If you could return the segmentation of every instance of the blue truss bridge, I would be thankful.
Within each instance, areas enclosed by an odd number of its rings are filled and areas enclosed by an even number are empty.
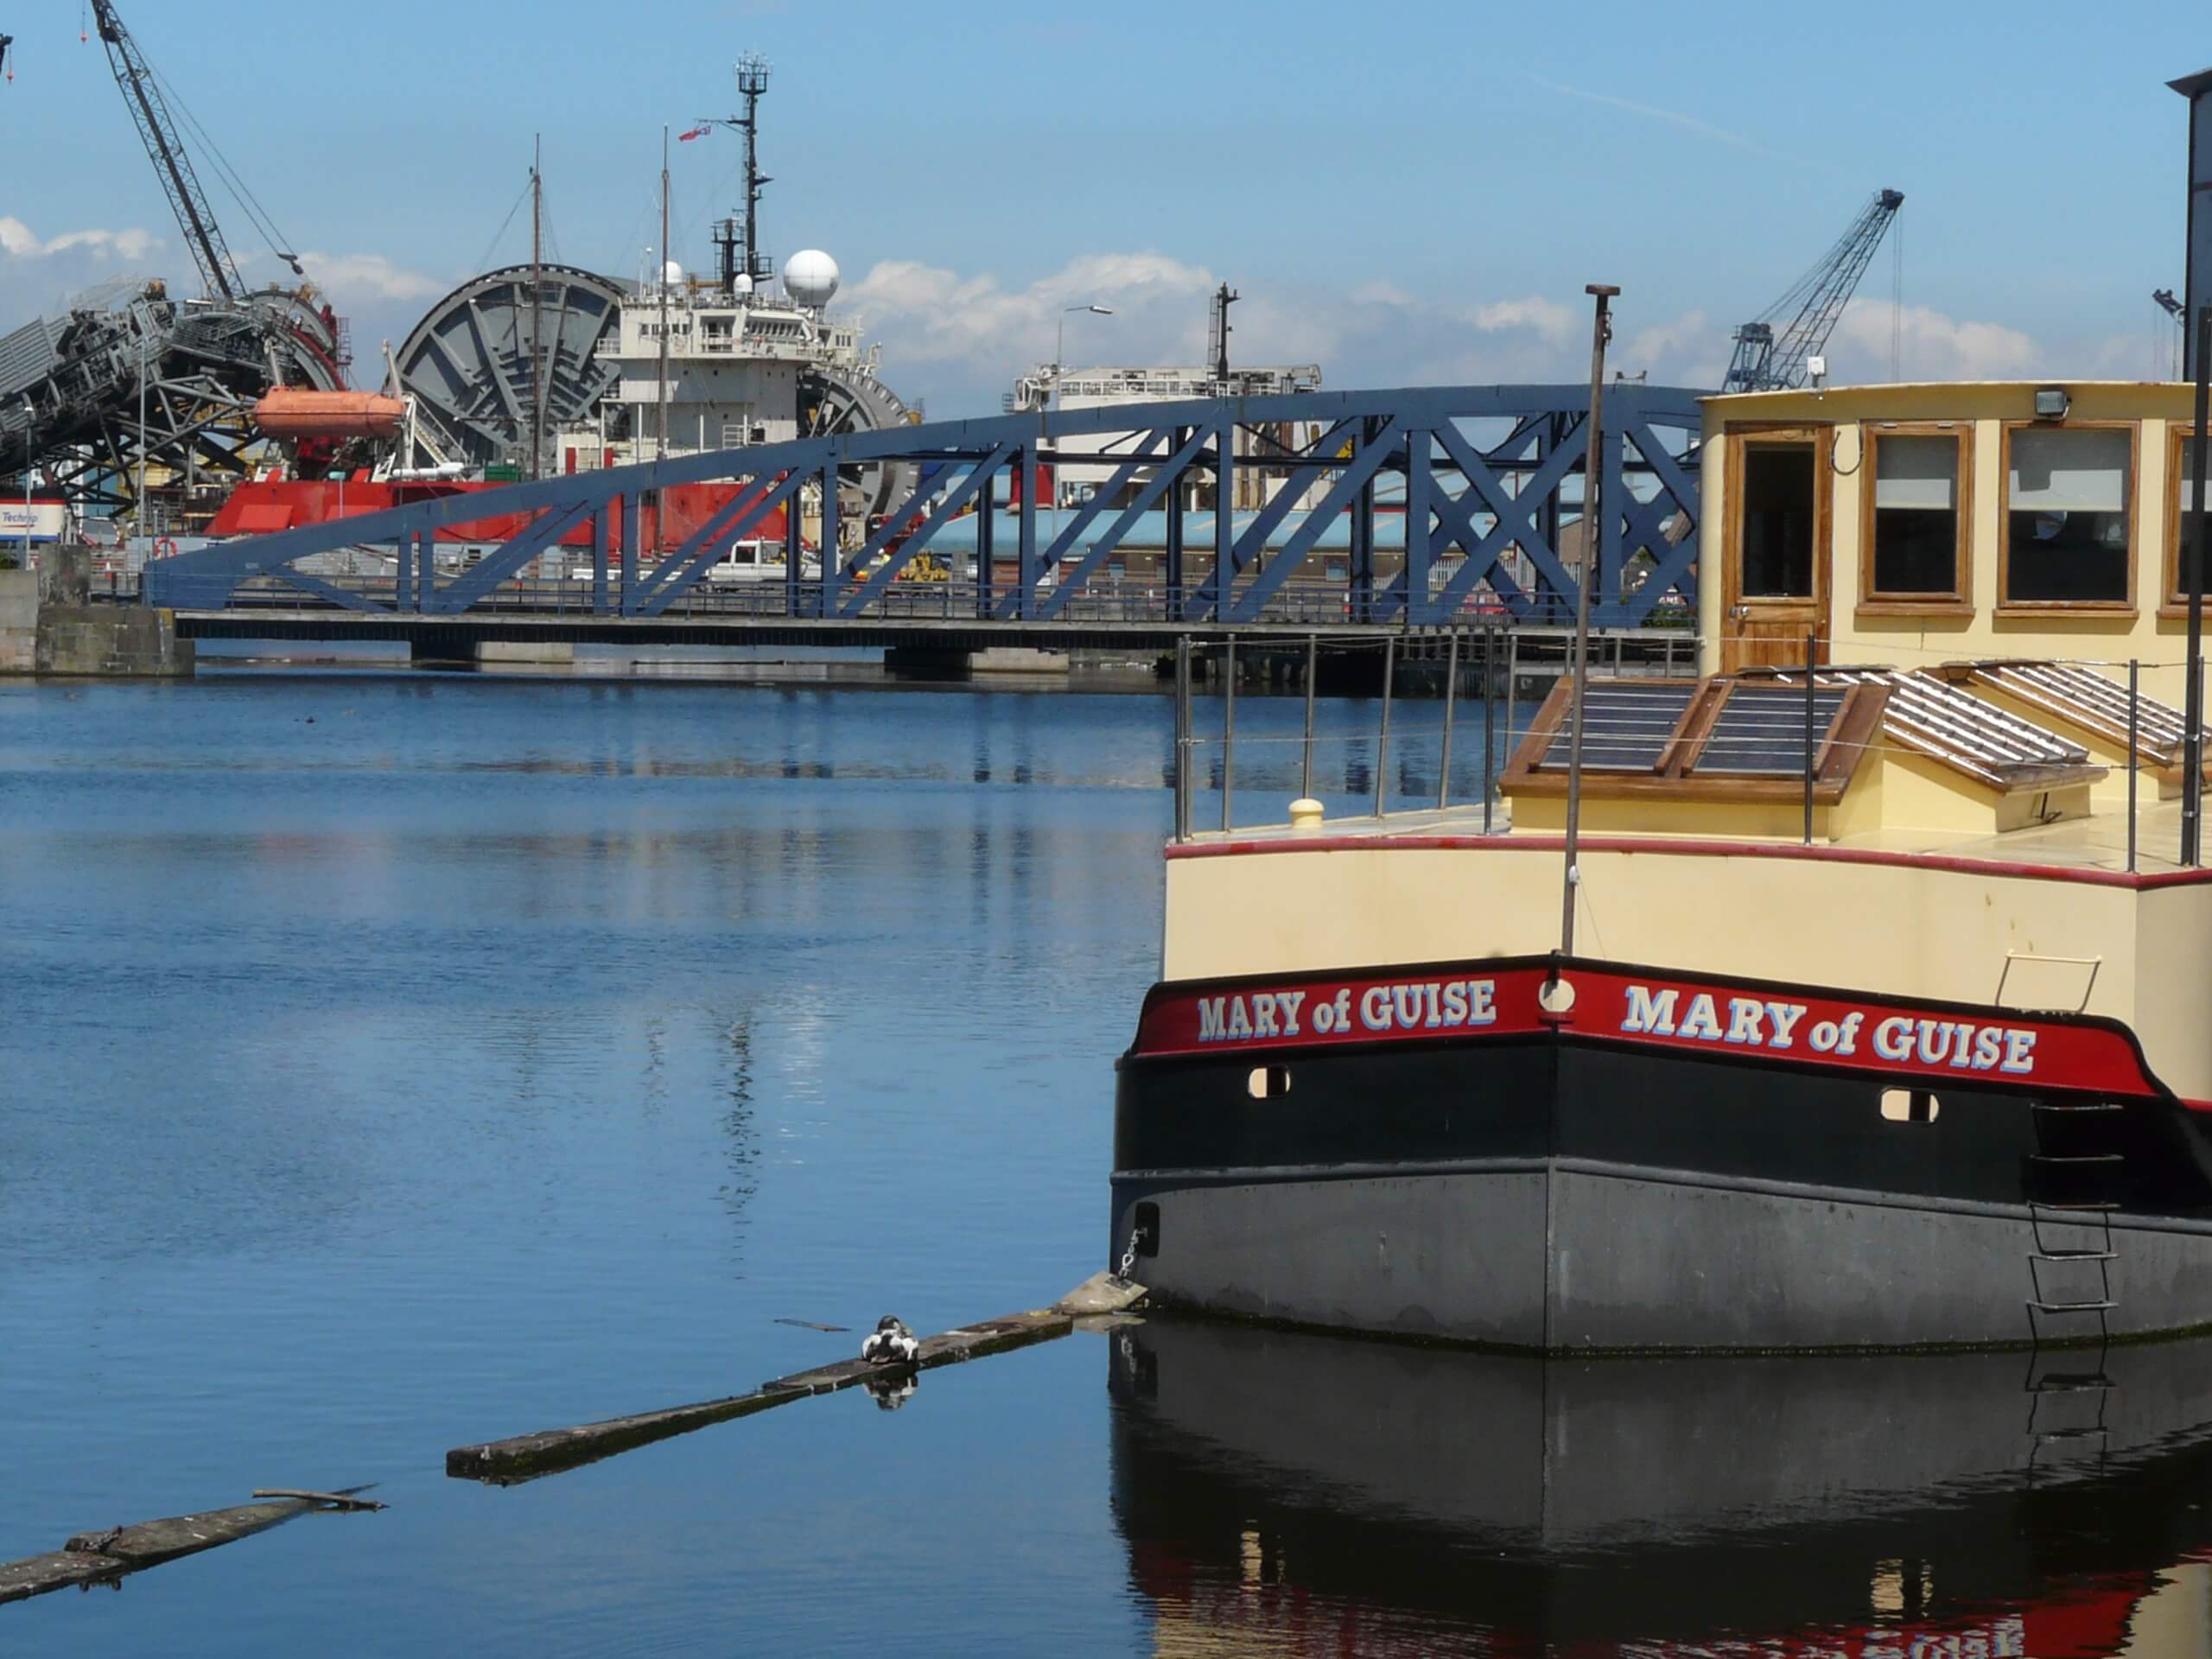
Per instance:
[[[143,601],[175,610],[185,637],[748,644],[1136,645],[1236,634],[1485,627],[1553,630],[1571,623],[1585,564],[1593,571],[1592,622],[1612,633],[1694,629],[1700,395],[1691,390],[1620,383],[1607,390],[1600,465],[1609,510],[1593,537],[1582,522],[1588,391],[1580,385],[1494,385],[1291,394],[1036,411],[701,453],[458,495],[211,545],[147,567]],[[735,480],[747,486],[677,547],[639,548],[636,505],[671,486]],[[841,524],[839,480],[885,467],[900,482],[903,505],[860,524]],[[785,535],[778,578],[732,587],[709,573],[772,522]],[[456,539],[496,516],[524,527],[454,562]],[[1039,473],[1090,480],[1081,502],[1037,500]]]

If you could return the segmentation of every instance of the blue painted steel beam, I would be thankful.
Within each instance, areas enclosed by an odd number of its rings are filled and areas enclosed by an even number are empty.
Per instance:
[[[1219,556],[1198,594],[1199,613],[1229,620],[1236,576],[1268,545],[1268,541],[1298,500],[1326,469],[1346,463],[1332,460],[1313,460],[1296,465],[1241,534],[1233,533],[1233,514],[1224,499],[1217,510],[1217,548],[1228,545],[1227,557]],[[1322,442],[1332,449],[1351,441],[1357,452],[1358,442],[1351,422],[1339,422]]]
[[[1228,620],[1256,620],[1267,601],[1303,561],[1322,529],[1367,489],[1376,472],[1393,455],[1403,435],[1399,420],[1394,416],[1377,432],[1364,438],[1350,461],[1340,464],[1343,469],[1319,506],[1308,513],[1305,523],[1240,593],[1232,593]],[[1355,597],[1362,611],[1369,607]],[[1248,535],[1258,532],[1257,524]]]
[[[1202,429],[1192,431],[1101,537],[1097,538],[1075,570],[1056,583],[1052,592],[1044,595],[1037,614],[1046,620],[1058,615],[1112,552],[1121,547],[1134,525],[1140,522],[1163,494],[1173,490],[1179,505],[1181,482],[1208,439]],[[1086,519],[1081,519],[1054,540],[1052,556],[1057,559],[1079,532]],[[1172,510],[1170,534],[1180,540],[1180,505]],[[1114,493],[1126,481],[1117,471]],[[1179,565],[1179,547],[1170,565]],[[1169,583],[1175,586],[1176,575],[1171,571]],[[1139,463],[1134,462],[1122,471],[1132,470]],[[1103,504],[1103,493],[1093,504]],[[1166,433],[1154,435],[1165,441]]]
[[[685,543],[690,551],[683,569],[652,584],[636,612],[642,616],[659,616],[678,598],[700,583],[725,547],[744,539],[755,524],[796,494],[804,481],[804,474],[792,473],[766,489],[745,493],[715,514]],[[787,536],[789,523],[796,519],[796,510],[787,512]],[[664,572],[681,553],[663,564]]]
[[[316,575],[291,567],[284,567],[275,573],[285,582],[344,608],[359,612],[385,612],[388,608],[363,594],[338,587]]]
[[[984,487],[1017,447],[1013,442],[1000,445],[973,467],[961,482],[952,486],[919,528],[881,564],[865,575],[861,584],[836,613],[856,617],[925,546],[936,529],[956,514]],[[943,485],[943,474],[922,483],[897,516],[889,519],[864,548],[858,562],[863,567],[880,551],[900,524],[907,521],[917,498]],[[979,592],[988,593],[984,574],[989,562],[988,537],[979,537],[977,556]],[[988,531],[992,519],[987,512],[979,521],[979,530]]]
[[[1261,602],[1236,595],[1235,575],[1267,544],[1306,482],[1344,463],[1333,451],[1348,425],[1363,434],[1354,460],[1384,427],[1436,435],[1426,461],[1434,533],[1415,537],[1413,561],[1457,541],[1521,547],[1554,596],[1571,602],[1574,581],[1539,524],[1554,522],[1558,490],[1576,454],[1587,390],[1569,385],[1414,388],[1042,410],[708,453],[491,490],[441,496],[374,513],[214,545],[166,562],[146,578],[149,601],[194,609],[223,606],[241,582],[287,573],[297,560],[346,545],[390,543],[400,556],[399,602],[441,613],[467,606],[559,531],[525,535],[442,592],[432,557],[439,535],[491,518],[522,513],[593,518],[594,605],[633,614],[694,577],[698,552],[645,578],[633,556],[622,562],[620,594],[608,594],[601,572],[613,513],[620,504],[624,550],[634,551],[643,493],[685,483],[818,477],[823,485],[824,583],[810,593],[797,561],[787,560],[785,607],[856,615],[956,515],[934,513],[901,543],[898,557],[852,587],[837,545],[836,467],[944,456],[975,484],[1018,454],[1025,470],[1020,580],[1001,616],[1060,614],[1128,531],[1090,542],[1077,569],[1058,568],[1077,537],[1037,550],[1033,467],[1046,457],[1117,464],[1124,443],[1150,455],[1169,433],[1179,455],[1193,434],[1199,448],[1162,471],[1181,480],[1210,470],[1222,510],[1215,512],[1216,599],[1242,615]],[[1633,507],[1622,490],[1623,519],[1611,536],[1600,527],[1601,581],[1614,585],[1627,558],[1647,550],[1672,587],[1691,594],[1690,555],[1657,528],[1675,511],[1697,522],[1694,442],[1701,422],[1696,391],[1618,385],[1609,391],[1610,425],[1625,435],[1657,493]],[[1268,527],[1236,515],[1236,431],[1308,422],[1328,432],[1319,442],[1252,460],[1268,474]],[[1332,537],[1330,514],[1300,522],[1298,554],[1269,553],[1268,574],[1287,582]],[[1377,477],[1402,471],[1411,509],[1420,470],[1408,449],[1377,462],[1347,520],[1360,519]],[[1169,588],[1180,590],[1182,491],[1168,482],[1151,497],[1168,496]],[[1439,607],[1417,586],[1395,585],[1396,601],[1376,594],[1381,610],[1416,622]],[[1499,467],[1524,471],[1523,452],[1552,443],[1516,499],[1497,480]],[[1511,422],[1511,435],[1484,453],[1460,428],[1491,420]],[[1645,612],[1662,594],[1649,584],[1624,602],[1611,595],[1599,612]],[[1446,512],[1445,480],[1455,470],[1467,478],[1465,512]],[[1463,595],[1477,579],[1471,556],[1454,577]],[[1476,512],[1495,515],[1499,527],[1479,535]],[[919,509],[913,505],[884,526],[893,534]],[[879,531],[861,565],[890,539]],[[1679,438],[1679,456],[1658,438],[1662,431]]]
[[[512,539],[482,558],[479,563],[449,583],[421,607],[425,613],[457,613],[486,595],[582,521],[591,512],[593,504],[588,500],[549,510]]]

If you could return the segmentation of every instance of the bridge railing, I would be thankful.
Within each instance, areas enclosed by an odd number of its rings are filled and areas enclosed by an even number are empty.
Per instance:
[[[271,580],[308,599],[352,610],[438,617],[516,607],[532,590],[515,585],[549,558],[586,570],[592,615],[650,618],[761,605],[760,614],[857,621],[916,603],[899,590],[926,588],[977,621],[1075,621],[1097,603],[1128,616],[1139,568],[1158,571],[1143,602],[1152,620],[1239,625],[1307,610],[1361,626],[1442,626],[1495,606],[1516,624],[1549,625],[1573,614],[1580,581],[1593,575],[1592,619],[1604,628],[1643,626],[1662,605],[1694,607],[1700,394],[1679,388],[1615,386],[1600,455],[1587,454],[1585,389],[1576,386],[1491,386],[1285,395],[1041,411],[697,454],[493,489],[435,491],[407,505],[216,544],[148,567],[147,601],[188,610],[254,606]],[[781,537],[783,574],[760,594],[732,599],[714,575],[733,548]],[[640,546],[650,518],[657,541],[671,489],[727,483],[675,545]],[[913,480],[888,512],[851,524],[844,512],[855,480]],[[330,573],[360,563],[365,549],[391,571],[389,590]],[[1581,522],[1592,466],[1605,480],[1603,523]],[[976,575],[968,584],[911,580],[946,569]],[[455,569],[454,543],[466,537],[486,548]],[[572,589],[541,592],[559,611]]]
[[[274,578],[256,577],[229,589],[220,607],[234,613],[351,612],[400,609],[397,576],[327,577],[312,592]],[[1203,588],[1119,580],[1089,585],[1057,610],[1057,619],[1070,624],[1173,622],[1202,615]],[[1004,596],[1004,590],[964,582],[893,583],[848,620],[970,620]],[[471,604],[470,617],[588,618],[611,613],[594,605],[594,584],[587,579],[515,579],[486,591]],[[791,615],[785,585],[779,582],[691,588],[653,614],[657,620],[785,619]],[[1335,582],[1286,583],[1249,621],[1255,626],[1326,626],[1375,621],[1357,613],[1357,599]],[[1464,597],[1452,613],[1433,619],[1433,626],[1500,625],[1566,628],[1574,622],[1572,606],[1553,598],[1514,610],[1485,590]],[[798,585],[801,619],[818,615],[821,583],[812,580]],[[1685,607],[1675,604],[1654,613],[1645,626],[1690,625]]]

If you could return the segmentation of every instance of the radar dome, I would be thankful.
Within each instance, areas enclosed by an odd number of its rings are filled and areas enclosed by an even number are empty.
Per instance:
[[[785,264],[783,280],[787,296],[800,305],[817,308],[827,305],[838,289],[841,275],[836,263],[828,253],[817,250],[804,250],[791,256]]]
[[[683,266],[677,261],[671,260],[664,264],[662,275],[664,283],[671,287],[679,285],[683,282],[685,274]]]
[[[751,296],[754,290],[754,279],[750,276],[741,271],[735,274],[733,278],[733,289],[738,296]]]

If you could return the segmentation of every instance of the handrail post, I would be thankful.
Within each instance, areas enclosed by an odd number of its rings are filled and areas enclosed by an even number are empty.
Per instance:
[[[1387,769],[1395,662],[1395,634],[1386,637],[1382,684],[1382,698],[1378,739],[1375,798],[1375,816],[1380,818],[1385,815]]]
[[[2138,793],[2139,686],[2139,662],[2132,658],[2128,664],[2129,676],[2127,799],[2127,849],[2126,868],[2130,874],[2136,872],[2138,857],[2137,827]]]
[[[1458,627],[1454,626],[1450,632],[1448,643],[1437,810],[1445,810],[1448,804],[1459,639]]]
[[[1318,635],[1309,633],[1306,652],[1305,695],[1303,753],[1301,778],[1301,797],[1312,798],[1315,740],[1316,684],[1318,661]]]
[[[1231,817],[1236,678],[1236,639],[1233,633],[1227,638],[1224,659],[1224,768],[1222,787],[1221,827],[1225,835],[1231,828]]]
[[[1805,707],[1805,753],[1803,782],[1803,842],[1809,847],[1814,840],[1815,809],[1815,721],[1816,710],[1815,668],[1817,646],[1817,632],[1808,631],[1807,643]]]
[[[1485,623],[1483,662],[1484,734],[1483,785],[1483,833],[1491,834],[1493,825],[1494,759],[1496,734],[1494,721],[1495,690],[1494,684],[1496,625]]]
[[[1191,839],[1192,782],[1191,779],[1192,712],[1191,645],[1188,635],[1179,635],[1176,640],[1174,736],[1174,838],[1178,842]]]

